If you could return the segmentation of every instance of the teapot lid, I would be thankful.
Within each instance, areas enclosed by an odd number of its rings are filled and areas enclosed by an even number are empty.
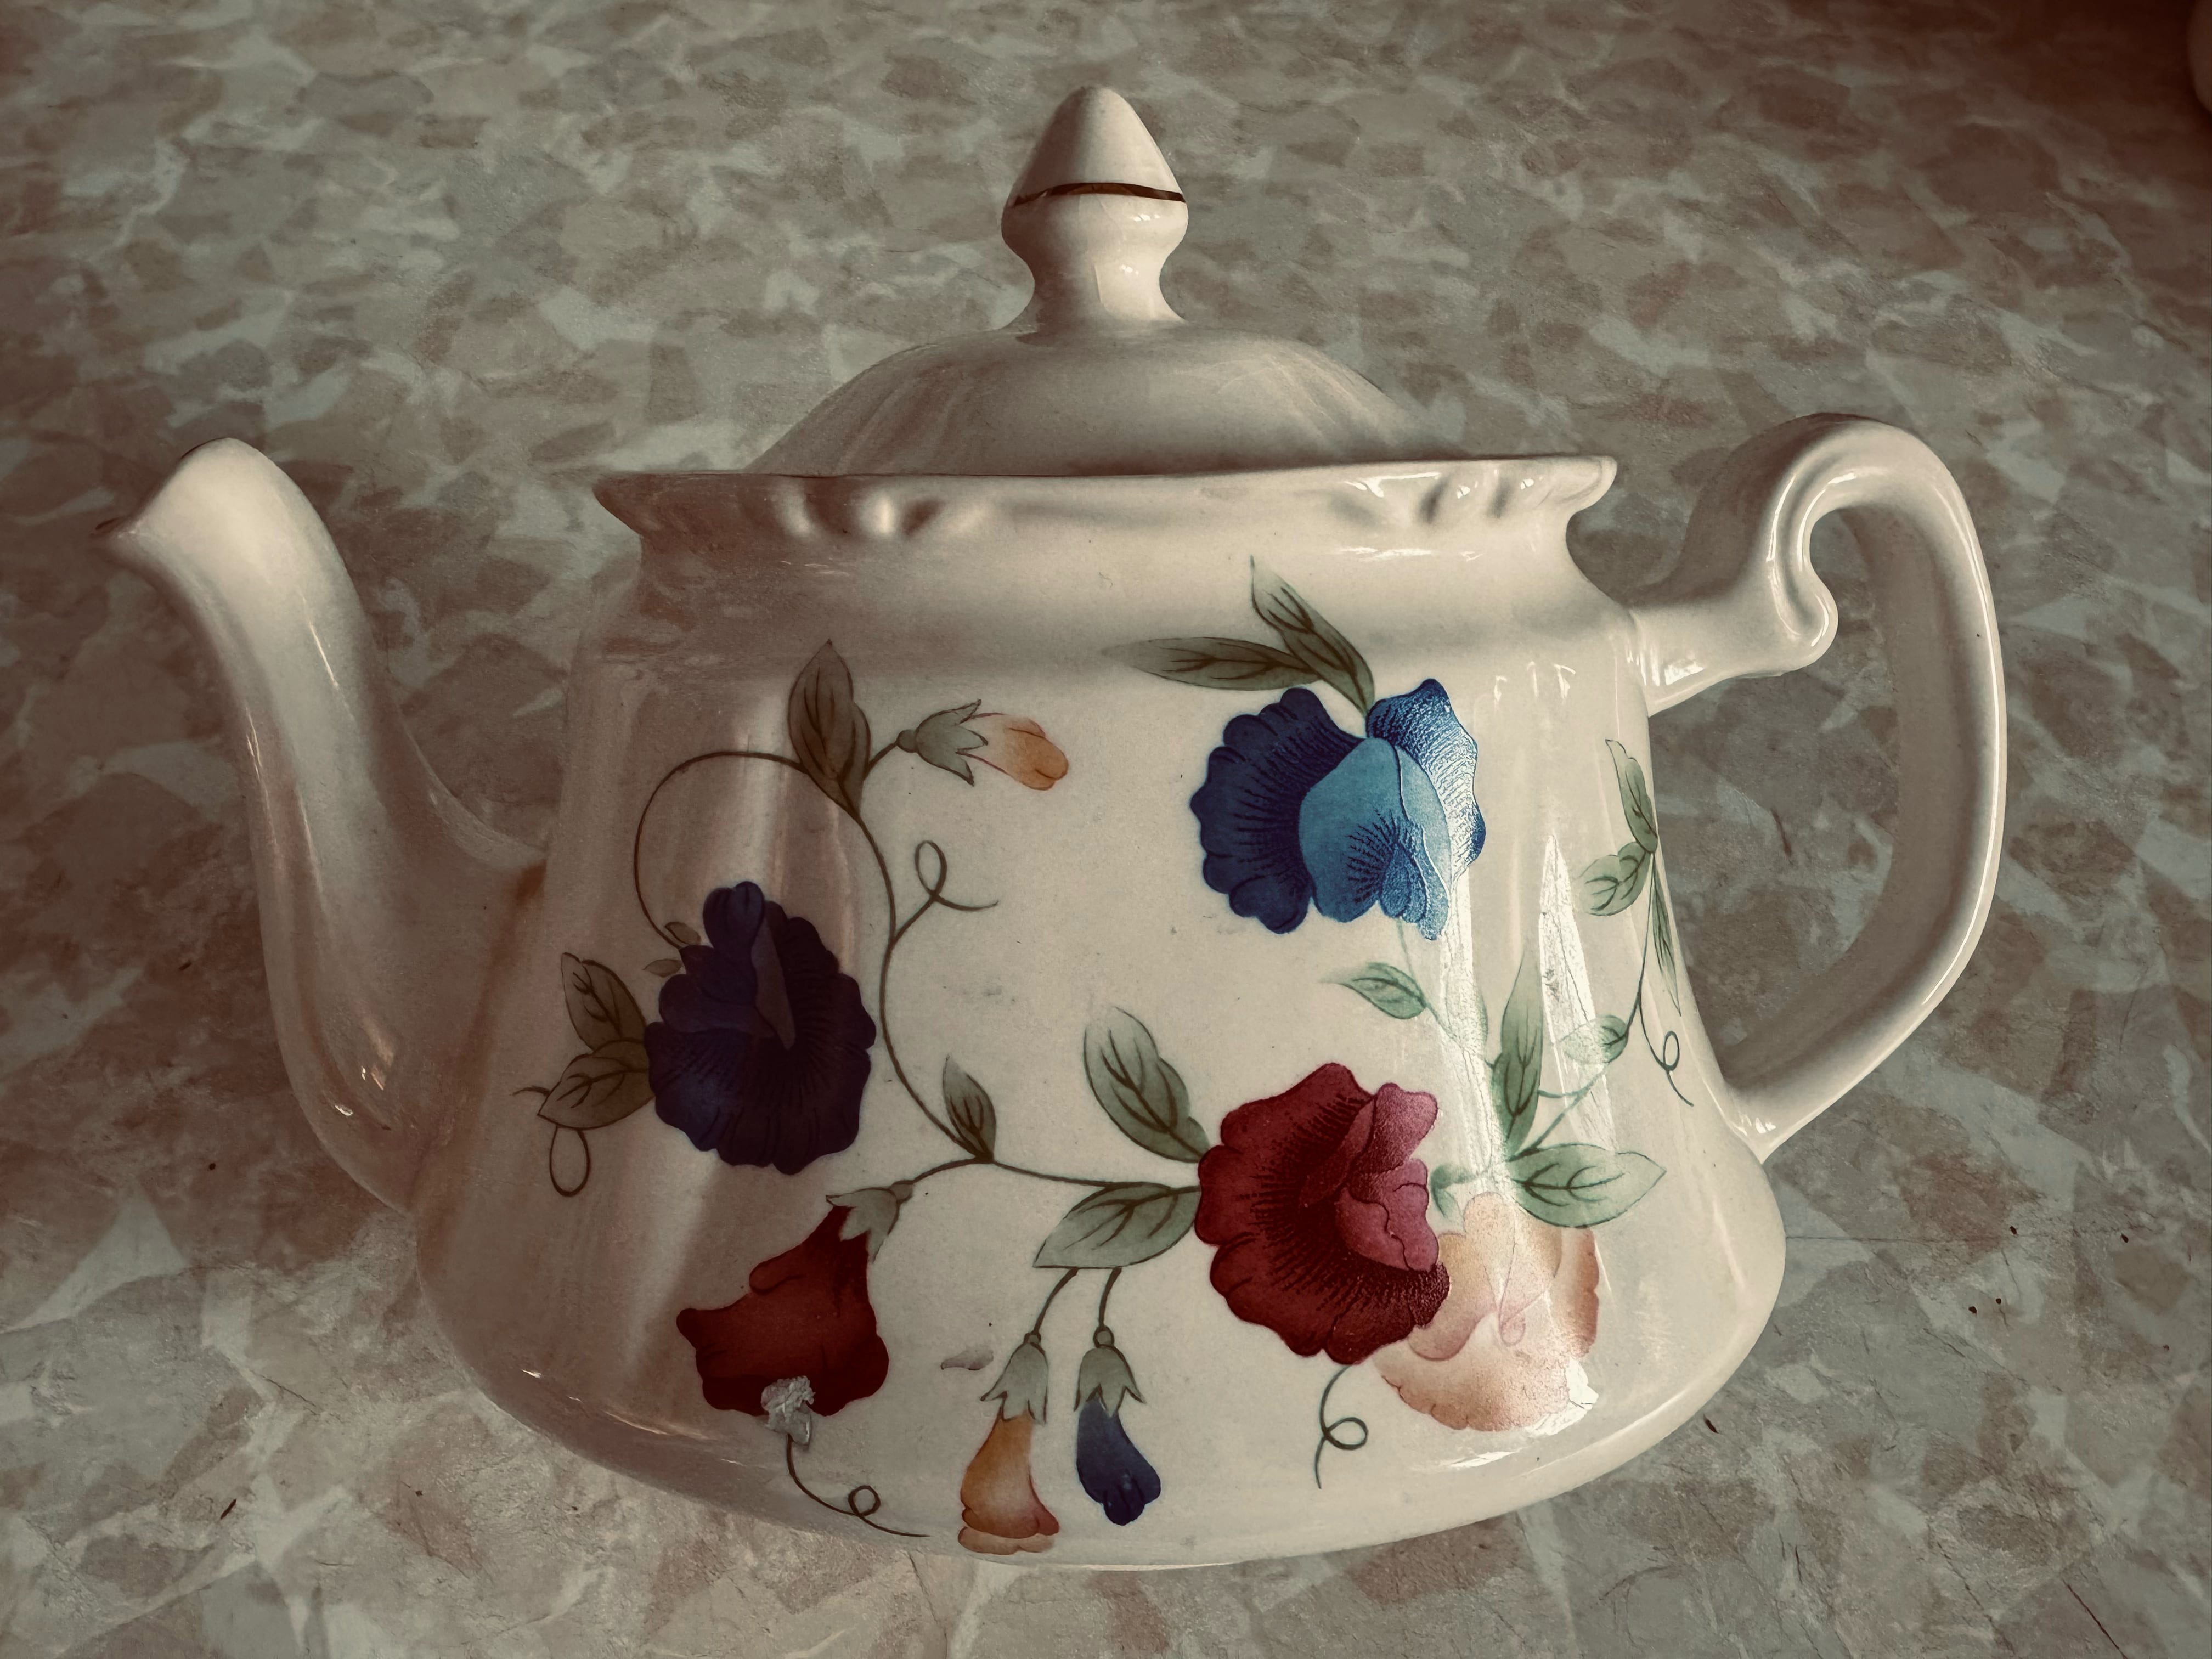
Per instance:
[[[1192,474],[1467,458],[1367,380],[1314,348],[1293,340],[1185,322],[1160,294],[1159,271],[1188,229],[1188,208],[1173,174],[1145,124],[1122,96],[1103,87],[1084,87],[1061,102],[1006,201],[1000,234],[1033,274],[1031,301],[1006,327],[910,349],[878,362],[840,388],[751,465],[747,473],[812,476],[894,475],[1097,476]]]

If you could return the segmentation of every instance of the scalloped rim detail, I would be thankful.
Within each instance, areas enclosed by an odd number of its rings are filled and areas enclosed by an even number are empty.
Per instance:
[[[1565,519],[1600,500],[1613,481],[1618,465],[1611,457],[1555,455],[1444,460],[1213,474],[1094,477],[907,476],[806,477],[725,471],[614,473],[593,487],[599,503],[653,547],[698,550],[761,538],[911,543],[975,535],[998,526],[1055,520],[1200,530],[1211,521],[1307,507],[1350,525],[1373,529],[1461,529],[1545,513]]]

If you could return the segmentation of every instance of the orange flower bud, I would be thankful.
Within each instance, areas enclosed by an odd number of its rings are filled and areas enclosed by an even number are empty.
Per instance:
[[[998,1417],[965,1473],[960,1487],[963,1511],[959,1543],[969,1551],[1000,1556],[1048,1550],[1060,1524],[1036,1495],[1030,1469],[1030,1447],[1035,1419],[1025,1411],[1016,1417]]]
[[[1046,735],[1036,720],[1001,714],[987,713],[970,715],[963,724],[985,739],[983,747],[968,751],[968,758],[984,763],[1034,790],[1046,790],[1068,774],[1067,757]]]

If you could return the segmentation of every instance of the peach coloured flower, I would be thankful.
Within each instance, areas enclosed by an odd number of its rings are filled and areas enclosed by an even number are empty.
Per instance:
[[[1407,1404],[1450,1427],[1493,1432],[1533,1425],[1571,1404],[1567,1378],[1571,1366],[1589,1352],[1597,1333],[1599,1267],[1594,1237],[1588,1229],[1559,1229],[1529,1216],[1505,1198],[1485,1194],[1466,1205],[1462,1231],[1438,1235],[1438,1254],[1450,1280],[1449,1292],[1430,1322],[1374,1356],[1376,1369]]]
[[[959,1543],[972,1552],[1002,1556],[1048,1550],[1060,1524],[1036,1495],[1030,1471],[1030,1445],[1036,1419],[1026,1411],[1012,1417],[998,1416],[965,1473],[960,1488],[963,1510]]]
[[[1033,790],[1047,790],[1068,774],[1067,757],[1032,720],[996,713],[971,714],[963,722],[968,730],[983,738],[981,747],[967,751],[969,757],[993,768]]]

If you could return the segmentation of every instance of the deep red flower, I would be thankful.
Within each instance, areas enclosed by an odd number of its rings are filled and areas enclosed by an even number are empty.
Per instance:
[[[877,1391],[885,1380],[889,1361],[867,1292],[868,1243],[865,1231],[851,1238],[839,1237],[850,1210],[836,1206],[800,1244],[753,1267],[747,1294],[721,1309],[685,1309],[677,1317],[678,1330],[694,1346],[705,1398],[711,1407],[766,1416],[762,1391],[779,1381],[804,1376],[811,1387],[811,1410],[825,1416]]]
[[[1411,1154],[1436,1121],[1436,1099],[1388,1084],[1369,1095],[1344,1066],[1330,1063],[1281,1095],[1239,1106],[1223,1120],[1218,1143],[1200,1162],[1196,1235],[1216,1248],[1211,1280],[1238,1317],[1271,1328],[1299,1355],[1325,1351],[1339,1364],[1354,1364],[1431,1321],[1443,1304],[1449,1285],[1427,1218],[1427,1168]]]

